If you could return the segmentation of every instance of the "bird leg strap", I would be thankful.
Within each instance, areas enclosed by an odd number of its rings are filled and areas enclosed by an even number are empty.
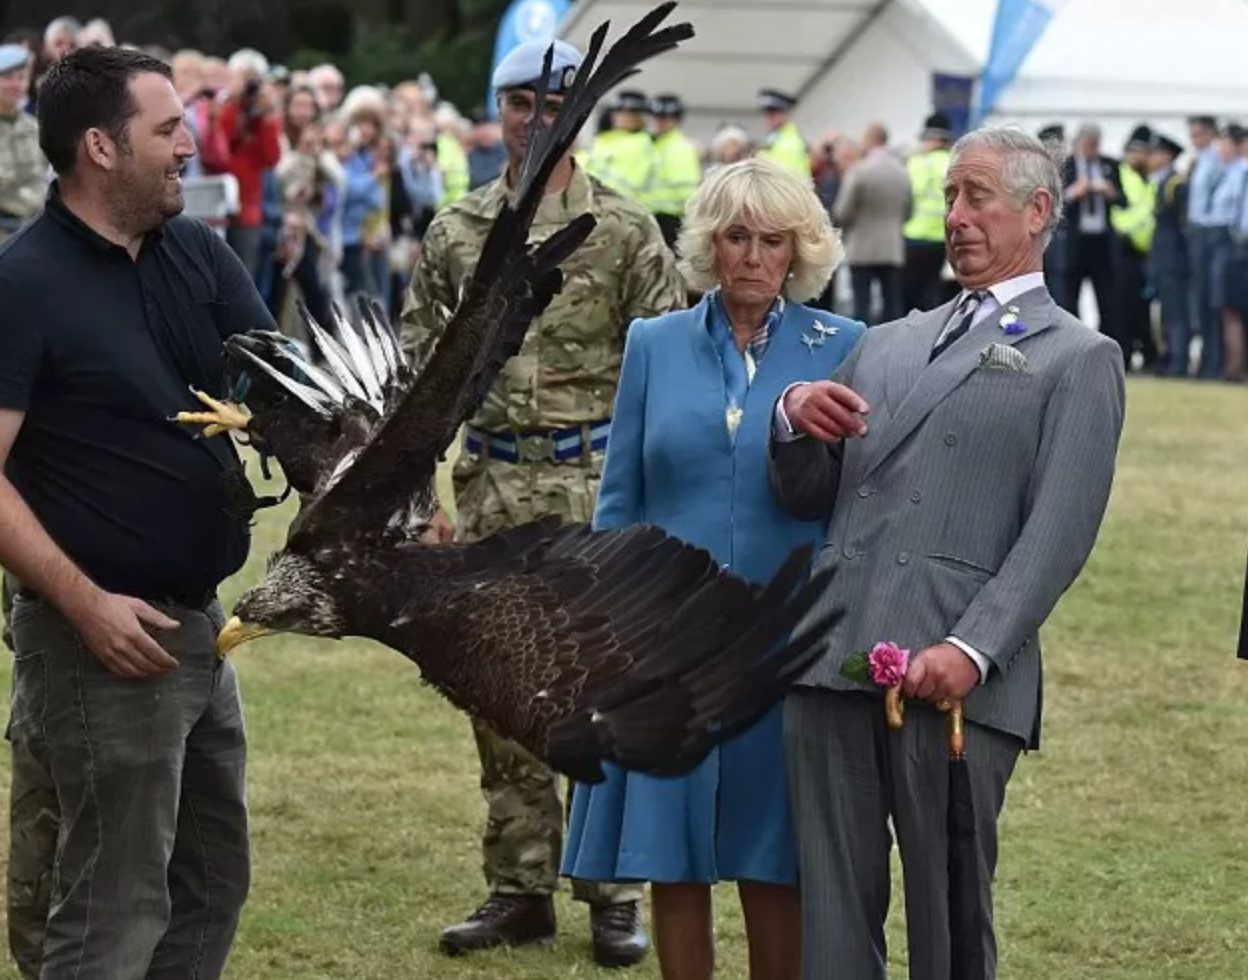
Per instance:
[[[280,505],[287,499],[293,490],[288,481],[280,495],[257,496],[243,470],[231,469],[222,474],[222,482],[223,490],[230,504],[232,512],[241,519],[249,521],[258,510]]]
[[[962,703],[946,701],[936,704],[937,709],[949,715],[949,746],[951,759],[964,759],[964,723]],[[899,731],[904,725],[904,708],[900,693],[900,686],[889,687],[885,692],[885,715],[888,728]]]

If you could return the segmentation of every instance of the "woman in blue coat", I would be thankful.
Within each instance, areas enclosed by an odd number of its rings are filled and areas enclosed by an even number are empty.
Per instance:
[[[695,308],[633,323],[629,330],[595,523],[601,529],[646,522],[705,549],[747,581],[765,583],[795,547],[824,540],[823,523],[797,521],[774,504],[767,477],[767,442],[775,405],[788,385],[829,377],[863,334],[863,325],[802,305],[823,290],[842,254],[841,244],[811,186],[768,160],[755,157],[709,174],[688,206],[679,243],[682,268],[691,287],[706,294]],[[800,933],[795,854],[781,726],[782,708],[778,705],[753,728],[723,745],[686,777],[658,778],[611,769],[604,784],[575,786],[562,871],[569,877],[599,881],[651,881],[653,929],[664,980],[710,980],[713,968],[711,883],[737,880],[746,922],[752,980],[796,980],[799,974]]]

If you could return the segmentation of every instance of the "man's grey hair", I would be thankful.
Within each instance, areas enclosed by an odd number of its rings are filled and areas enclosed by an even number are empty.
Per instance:
[[[1038,190],[1046,190],[1052,202],[1051,210],[1041,234],[1041,250],[1047,247],[1062,217],[1064,149],[1055,142],[1044,142],[1014,125],[974,129],[963,136],[952,146],[950,161],[951,168],[963,152],[978,151],[994,153],[1002,158],[1002,178],[1005,188],[1021,208],[1030,202]]]
[[[61,16],[52,20],[47,26],[44,33],[44,42],[47,46],[58,36],[62,34],[69,34],[76,39],[83,29],[81,23],[73,16]]]

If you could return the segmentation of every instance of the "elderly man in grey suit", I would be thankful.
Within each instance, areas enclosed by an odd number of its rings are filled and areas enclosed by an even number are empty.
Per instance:
[[[837,567],[826,601],[843,614],[826,639],[826,652],[786,700],[786,725],[803,896],[803,980],[885,980],[885,920],[889,903],[890,818],[903,862],[911,980],[950,980],[947,878],[948,739],[943,709],[962,701],[986,915],[983,942],[990,975],[995,975],[996,945],[991,922],[991,881],[997,858],[997,821],[1019,752],[1039,745],[1041,706],[1040,626],[1079,573],[1095,542],[1110,492],[1125,403],[1123,364],[1117,345],[1057,307],[1044,284],[1041,257],[1060,216],[1062,185],[1058,164],[1031,135],[1010,129],[980,129],[955,143],[946,180],[946,248],[962,291],[953,303],[870,330],[832,379],[791,387],[777,403],[769,458],[773,488],[785,508],[809,519],[830,519],[827,540],[816,562]],[[901,690],[908,709],[901,730],[887,728],[878,688],[845,680],[839,671],[848,656],[884,640],[913,651]]]

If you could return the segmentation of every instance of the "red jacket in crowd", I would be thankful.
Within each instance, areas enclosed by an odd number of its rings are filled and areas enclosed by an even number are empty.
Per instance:
[[[232,99],[221,108],[217,117],[214,137],[207,140],[201,150],[205,171],[231,173],[238,182],[240,210],[237,220],[238,227],[249,228],[259,227],[263,222],[262,200],[264,172],[277,166],[281,155],[281,119],[273,113],[250,117],[241,111],[238,103]]]

